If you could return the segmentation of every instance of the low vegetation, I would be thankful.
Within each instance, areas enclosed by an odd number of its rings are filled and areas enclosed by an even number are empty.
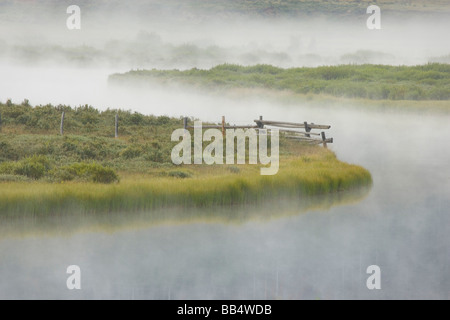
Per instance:
[[[214,90],[241,88],[257,88],[286,91],[302,94],[321,94],[339,97],[378,100],[450,100],[450,64],[431,63],[426,65],[412,66],[364,65],[352,65],[326,66],[314,68],[293,68],[285,69],[268,65],[244,66],[228,64],[220,65],[208,70],[202,70],[196,68],[184,71],[174,70],[138,70],[110,76],[110,83],[119,85],[140,83],[181,84]]]
[[[42,182],[10,182],[0,183],[0,212],[3,216],[42,215],[57,215],[73,212],[89,213],[143,211],[167,207],[190,208],[203,208],[215,206],[228,206],[263,202],[273,198],[306,197],[327,194],[371,185],[371,177],[368,171],[358,166],[348,164],[338,161],[330,151],[317,147],[309,147],[311,153],[306,156],[284,156],[279,173],[274,176],[261,176],[256,166],[242,166],[239,173],[230,173],[226,166],[180,168],[176,171],[150,170],[141,175],[122,173],[121,183],[115,184],[100,184],[89,182],[73,182],[61,184]]]
[[[260,176],[260,165],[187,165],[175,166],[170,159],[171,149],[177,143],[169,141],[172,131],[182,126],[182,119],[149,116],[125,111],[109,110],[102,112],[88,106],[73,108],[66,106],[44,106],[30,107],[26,101],[19,106],[9,102],[0,105],[2,124],[0,136],[0,214],[5,216],[55,214],[72,211],[91,212],[107,212],[136,211],[168,207],[199,207],[222,206],[259,202],[270,197],[308,196],[332,193],[371,185],[371,175],[363,168],[338,161],[332,152],[317,146],[306,145],[281,138],[280,143],[280,170],[276,176]],[[65,136],[58,135],[60,114],[65,110],[67,128]],[[120,126],[120,138],[114,139],[114,115],[119,112]]]

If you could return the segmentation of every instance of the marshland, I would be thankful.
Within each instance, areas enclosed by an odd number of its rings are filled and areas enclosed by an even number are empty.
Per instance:
[[[79,1],[82,14],[81,30],[67,31],[66,24],[68,1],[37,0],[33,2],[6,1],[0,14],[0,111],[2,118],[0,145],[0,299],[26,298],[107,299],[448,299],[449,287],[449,148],[449,44],[447,40],[450,9],[446,1],[377,1],[382,13],[382,30],[367,30],[366,2],[357,1],[159,1],[132,1],[125,7],[117,1]],[[259,165],[175,166],[170,162],[171,132],[183,126],[183,116],[217,125],[223,115],[229,124],[248,125],[260,116],[280,121],[309,122],[332,125],[327,135],[335,139],[327,148],[280,139],[280,171],[273,177],[261,177]],[[67,266],[76,264],[82,269],[82,291],[66,289]],[[366,268],[377,264],[382,270],[382,290],[368,290]],[[58,134],[62,110],[66,113],[64,136]],[[114,115],[119,114],[119,138],[114,138]]]
[[[163,116],[158,117],[117,110],[99,111],[89,106],[83,106],[75,109],[65,106],[54,107],[50,105],[31,107],[26,100],[20,105],[14,105],[9,101],[4,105],[0,105],[2,120],[0,179],[1,196],[0,207],[3,216],[42,216],[69,212],[98,213],[124,211],[143,211],[173,206],[188,207],[207,207],[254,203],[271,196],[310,196],[344,191],[370,186],[372,180],[368,171],[360,167],[339,162],[331,151],[299,141],[281,140],[281,171],[273,177],[260,176],[259,167],[249,165],[247,149],[247,165],[178,165],[172,164],[171,151],[177,143],[171,141],[171,132],[182,126],[182,120]],[[65,136],[55,134],[58,121],[63,110],[65,115]],[[120,138],[111,137],[114,127],[116,113],[120,122]]]

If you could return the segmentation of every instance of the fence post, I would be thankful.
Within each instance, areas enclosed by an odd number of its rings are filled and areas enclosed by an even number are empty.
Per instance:
[[[308,125],[306,121],[305,120],[304,125],[305,130],[307,133],[311,132],[311,129]],[[306,134],[306,137],[310,137],[310,134]]]
[[[321,132],[322,139],[323,143],[323,147],[326,148],[327,148],[327,146],[325,132]]]
[[[259,122],[256,123],[258,128],[259,129],[263,129],[264,127],[263,123],[262,125],[263,117],[264,116],[259,116]]]
[[[185,132],[187,129],[188,123],[188,119],[189,118],[185,117],[183,119],[183,125]]]
[[[225,136],[225,116],[222,116],[222,135]]]
[[[115,138],[118,138],[118,114],[116,114],[115,117]]]
[[[60,131],[60,135],[64,135],[64,123],[65,115],[65,111],[63,111],[62,114],[61,118]]]

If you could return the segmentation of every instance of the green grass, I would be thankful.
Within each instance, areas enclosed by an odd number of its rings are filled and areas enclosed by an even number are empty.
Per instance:
[[[260,176],[260,165],[189,165],[175,166],[170,159],[171,150],[177,142],[170,142],[172,130],[182,127],[182,120],[175,118],[146,116],[136,113],[109,110],[102,113],[91,107],[71,108],[67,106],[40,106],[33,108],[25,102],[20,106],[8,102],[0,105],[0,113],[2,117],[2,132],[0,136],[0,216],[6,218],[37,217],[69,214],[75,212],[85,214],[96,214],[116,212],[137,212],[171,207],[182,208],[208,208],[260,203],[268,198],[297,197],[309,197],[356,189],[371,184],[371,174],[363,168],[338,161],[333,153],[326,149],[280,138],[280,170],[275,176]],[[66,111],[67,135],[61,137],[56,129],[62,110]],[[121,122],[120,139],[113,138],[114,116],[117,111]]]
[[[195,68],[187,71],[171,70],[143,70],[131,71],[127,73],[110,75],[109,82],[117,85],[143,83],[157,83],[164,84],[177,83],[212,90],[217,90],[243,88],[287,91],[299,94],[322,94],[338,97],[377,100],[450,100],[450,64],[431,63],[426,65],[413,66],[355,65],[326,66],[314,68],[293,68],[285,69],[267,65],[259,65],[247,67],[229,64],[220,65],[208,70],[203,70]]]
[[[101,112],[90,106],[85,106],[74,108],[67,106],[54,106],[50,105],[31,107],[26,101],[19,105],[8,102],[4,104],[0,103],[0,111],[2,126],[0,137],[0,174],[20,174],[21,167],[25,167],[28,162],[40,162],[32,158],[36,156],[45,158],[45,167],[40,169],[44,174],[24,174],[31,178],[40,178],[59,182],[64,175],[60,175],[61,170],[68,171],[69,167],[81,163],[92,166],[96,164],[119,171],[140,172],[153,167],[173,167],[170,157],[171,150],[175,143],[170,142],[171,133],[182,126],[182,119],[178,118],[147,116],[137,113],[119,110],[108,110]],[[58,135],[62,110],[65,112],[64,136]],[[119,139],[114,138],[115,114],[119,114]],[[75,176],[84,176],[79,170]],[[71,170],[73,175],[78,170]]]
[[[15,182],[0,183],[0,213],[3,217],[59,215],[72,212],[92,213],[143,211],[168,207],[191,208],[200,208],[260,203],[268,198],[311,196],[328,194],[370,185],[371,181],[370,173],[361,167],[344,163],[337,160],[332,152],[317,147],[311,155],[300,157],[286,156],[282,158],[279,173],[274,176],[261,176],[257,166],[242,166],[240,173],[230,174],[224,166],[213,167],[195,166],[183,167],[182,171],[189,170],[189,175],[182,179],[176,176],[138,175],[124,175],[120,183],[106,185],[102,184],[73,182],[60,184],[40,182],[29,183]]]

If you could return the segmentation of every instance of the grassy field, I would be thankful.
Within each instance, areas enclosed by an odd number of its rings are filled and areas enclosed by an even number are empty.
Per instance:
[[[326,66],[314,68],[295,68],[283,69],[268,65],[259,65],[247,67],[227,64],[217,66],[209,70],[193,69],[184,71],[174,70],[137,70],[122,74],[111,75],[109,79],[110,83],[116,85],[144,83],[180,84],[213,90],[244,88],[254,89],[259,88],[268,90],[287,91],[299,94],[322,94],[338,97],[377,100],[450,100],[450,65],[434,63],[425,65],[415,66],[359,65]]]
[[[182,119],[147,116],[136,113],[120,111],[118,116],[121,122],[120,139],[113,138],[114,110],[102,112],[87,106],[73,109],[67,106],[40,106],[33,108],[25,101],[22,105],[0,104],[0,113],[2,117],[2,132],[0,136],[0,216],[7,217],[38,216],[58,215],[70,212],[91,213],[142,211],[168,207],[189,208],[201,208],[252,203],[258,203],[268,198],[309,196],[333,193],[371,185],[371,174],[363,168],[338,161],[332,152],[323,148],[284,139],[280,139],[280,170],[276,176],[260,176],[260,165],[190,165],[175,166],[170,159],[171,148],[177,143],[169,140],[173,129],[182,127]],[[63,109],[66,113],[67,132],[65,136],[58,135],[57,124]]]

